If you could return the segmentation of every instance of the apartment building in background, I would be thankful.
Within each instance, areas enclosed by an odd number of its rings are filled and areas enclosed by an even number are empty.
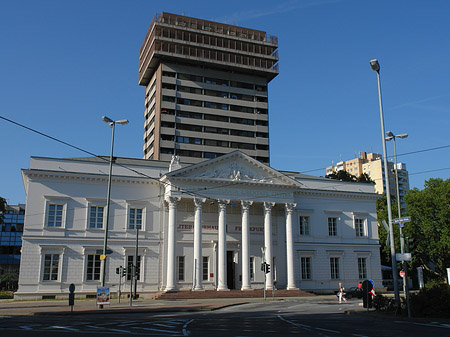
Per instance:
[[[268,83],[279,74],[278,61],[278,39],[262,31],[182,16],[164,12],[153,19],[140,52],[139,85],[146,86],[145,110],[144,159],[171,161],[172,155],[178,155],[182,163],[197,163],[203,160],[215,158],[238,149],[253,158],[265,164],[270,164],[269,136]]]
[[[334,165],[327,167],[326,172],[327,175],[343,170],[357,177],[365,173],[375,182],[375,193],[384,194],[386,187],[384,176],[384,164],[381,154],[363,152],[359,157],[346,161],[341,161]],[[402,212],[406,211],[406,205],[404,199],[404,197],[409,190],[409,176],[405,163],[397,163],[400,199]],[[388,175],[391,195],[397,196],[395,173],[395,166],[393,162],[388,162]]]

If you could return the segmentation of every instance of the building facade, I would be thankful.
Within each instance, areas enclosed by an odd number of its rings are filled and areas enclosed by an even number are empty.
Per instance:
[[[18,278],[21,254],[22,240],[25,212],[25,205],[21,204],[17,205],[6,205],[5,211],[0,215],[1,217],[0,223],[1,227],[0,238],[0,277],[7,274],[16,274]],[[15,280],[6,281],[1,284],[1,289],[13,290],[17,289],[17,279]]]
[[[299,289],[330,293],[341,281],[347,288],[364,279],[371,279],[381,286],[381,273],[376,214],[376,195],[371,185],[333,181],[292,172],[279,172],[238,150],[214,159],[195,164],[181,164],[175,156],[172,162],[119,158],[114,166],[111,195],[108,244],[111,253],[107,255],[105,284],[117,292],[120,276],[115,273],[116,268],[132,263],[136,250],[136,235],[138,235],[137,262],[138,273],[137,292],[141,294],[164,291],[215,289],[222,292],[231,289],[249,290],[258,288]],[[109,163],[98,158],[60,159],[32,157],[30,169],[22,170],[27,193],[27,203],[19,284],[16,298],[56,298],[65,296],[71,283],[75,284],[77,296],[93,295],[101,283],[99,250],[103,247],[106,211],[107,173]],[[260,268],[262,261],[271,264],[270,273],[264,274]],[[125,282],[123,291],[129,291],[129,282]]]
[[[384,175],[384,163],[381,154],[363,152],[359,158],[355,158],[351,160],[338,162],[334,167],[334,165],[326,168],[326,174],[336,173],[341,170],[344,170],[357,177],[363,174],[367,174],[375,183],[375,189],[376,193],[383,194],[385,193],[386,185]],[[388,162],[388,177],[391,195],[397,196],[395,169],[397,169],[399,184],[399,191],[402,213],[406,212],[406,205],[404,198],[409,189],[409,176],[405,163],[397,163],[397,168],[395,166],[393,162]]]
[[[215,158],[238,149],[261,162],[269,164],[269,135],[268,84],[278,73],[278,39],[261,31],[167,13],[163,13],[154,18],[140,52],[139,84],[146,87],[145,109],[144,158],[149,159],[170,161],[175,153],[183,163],[195,163],[208,159]]]

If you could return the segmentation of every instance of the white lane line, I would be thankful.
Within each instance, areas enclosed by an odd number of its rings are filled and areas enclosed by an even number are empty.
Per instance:
[[[188,325],[195,320],[193,319],[191,319],[191,320],[187,322],[183,325],[183,329],[182,330],[183,336],[188,336],[190,334],[189,330],[187,330]]]
[[[178,334],[178,332],[171,330],[166,330],[151,328],[135,327],[138,329],[140,329],[148,331],[160,332],[174,334]]]
[[[158,326],[170,328],[175,328],[175,326],[173,325],[159,323],[155,323],[152,325]]]
[[[437,325],[433,324],[419,323],[414,322],[413,324],[432,327],[446,328],[450,328],[450,325],[446,325],[442,324]]]
[[[77,332],[81,330],[73,328],[72,328],[61,326],[50,326],[49,328],[61,329],[66,330],[73,331],[77,331]]]
[[[311,329],[312,327],[307,325],[296,323],[291,321],[284,318],[280,315],[277,315],[279,319],[295,326],[302,327],[307,329]]]
[[[116,329],[109,328],[106,330],[111,331],[123,333],[128,333],[128,334],[132,333],[131,331]]]
[[[333,330],[332,330],[321,328],[316,328],[314,329],[319,330],[327,332],[335,333],[339,334],[341,332]]]
[[[369,336],[357,334],[352,334],[352,336],[359,337],[367,337]]]
[[[31,327],[27,326],[21,326],[19,327],[25,330],[33,330]]]

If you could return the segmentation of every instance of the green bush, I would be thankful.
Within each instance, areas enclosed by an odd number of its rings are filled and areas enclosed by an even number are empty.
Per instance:
[[[13,299],[14,297],[14,295],[12,291],[0,291],[0,299]]]
[[[410,299],[411,311],[413,316],[418,317],[424,316],[437,317],[450,317],[450,286],[446,284],[439,284],[431,287],[422,289],[419,293],[411,295]]]

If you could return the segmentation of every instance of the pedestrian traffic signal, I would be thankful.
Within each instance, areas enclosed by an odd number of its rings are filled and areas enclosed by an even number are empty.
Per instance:
[[[262,264],[261,262],[261,271],[265,272],[266,266],[265,268],[266,264],[264,261]]]
[[[270,272],[270,264],[267,264],[266,262],[265,267],[265,272],[266,274]]]
[[[120,274],[120,268],[122,267],[117,267],[116,270],[116,274]]]
[[[407,241],[407,245],[408,251],[409,253],[414,254],[416,249],[416,245],[415,240],[414,238],[407,238],[406,243]]]

